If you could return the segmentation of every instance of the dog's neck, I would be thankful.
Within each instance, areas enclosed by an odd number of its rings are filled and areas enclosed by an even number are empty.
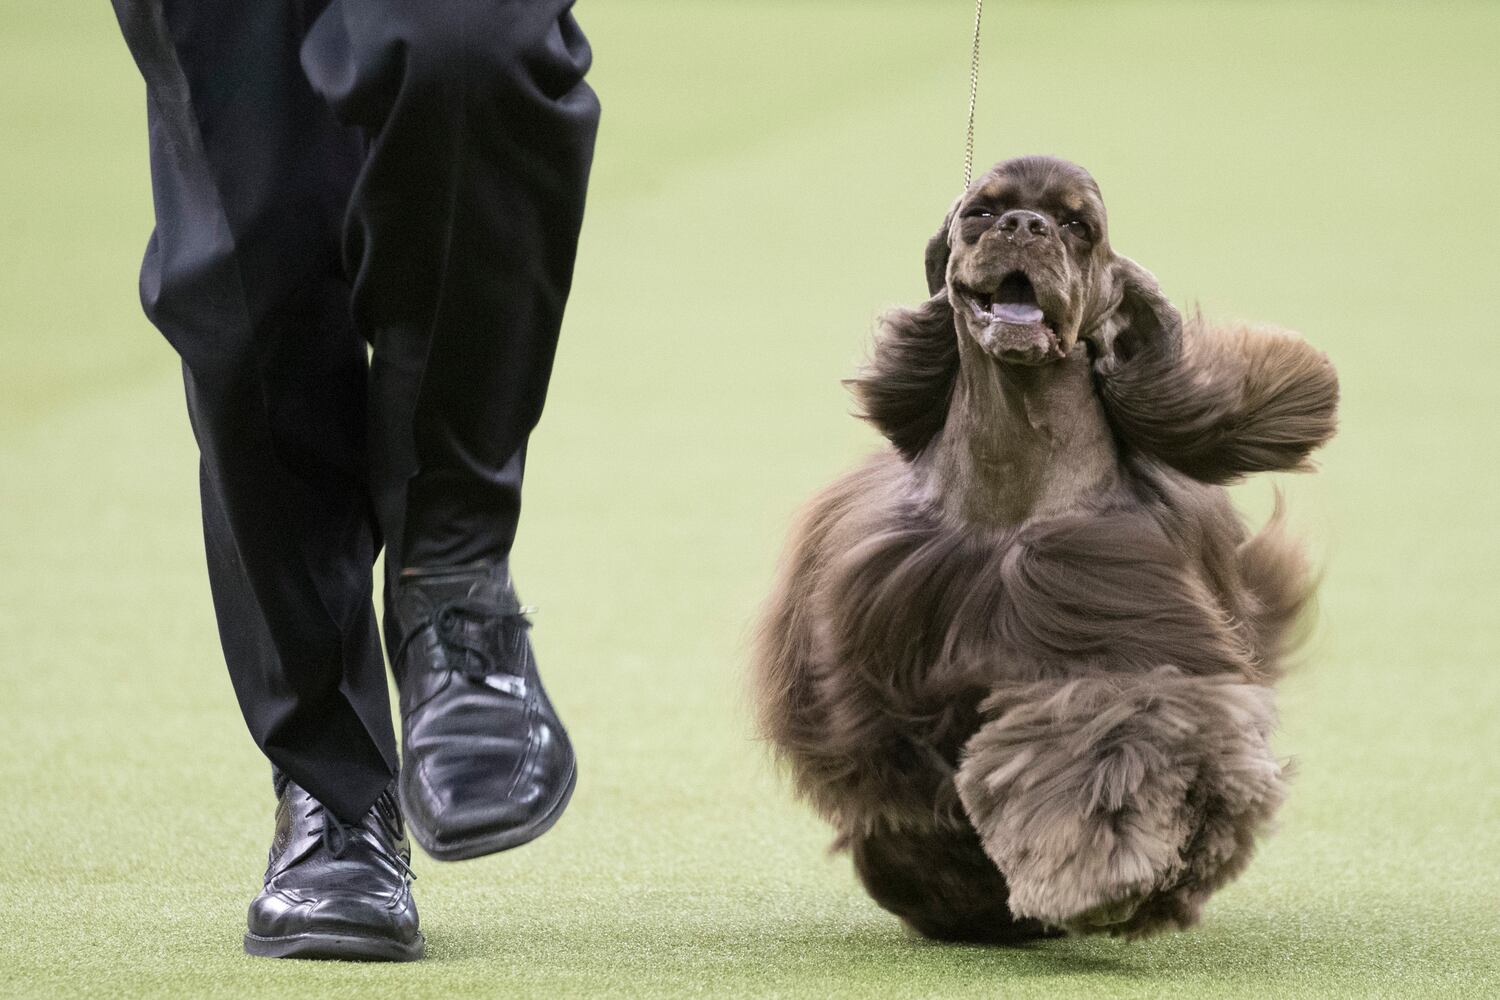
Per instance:
[[[965,523],[1000,527],[1017,525],[1034,518],[1054,516],[1097,504],[1122,485],[1116,445],[1091,381],[1090,364],[1082,344],[1061,361],[1033,367],[999,364],[964,332],[960,332],[960,366],[944,427],[915,465],[930,500],[946,517]]]

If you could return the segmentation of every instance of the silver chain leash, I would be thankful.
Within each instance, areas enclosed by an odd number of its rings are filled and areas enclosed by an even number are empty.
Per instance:
[[[970,85],[964,167],[964,188],[967,189],[972,180],[974,147],[975,117],[979,79],[981,27],[983,0],[976,0],[970,73]]]

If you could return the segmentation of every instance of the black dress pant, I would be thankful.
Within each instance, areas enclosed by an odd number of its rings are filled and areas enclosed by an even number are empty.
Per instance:
[[[147,86],[155,224],[140,276],[145,312],[182,357],[190,417],[201,455],[201,497],[210,578],[224,654],[250,732],[273,763],[346,821],[357,821],[391,780],[397,757],[371,589],[371,566],[383,542],[390,579],[402,567],[506,559],[515,535],[527,437],[540,416],[572,270],[599,110],[585,77],[591,54],[565,0],[113,0],[118,20]]]

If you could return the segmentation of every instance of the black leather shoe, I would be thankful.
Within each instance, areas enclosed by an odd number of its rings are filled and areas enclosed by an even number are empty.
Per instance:
[[[262,957],[405,961],[421,958],[425,945],[410,888],[409,850],[393,788],[386,791],[357,826],[344,825],[298,785],[286,780],[281,792],[264,888],[249,907],[245,952]]]
[[[399,783],[401,804],[414,837],[431,856],[444,861],[470,858],[519,846],[541,835],[555,823],[568,804],[576,779],[576,763],[571,743],[542,686],[528,634],[529,624],[502,565],[477,564],[457,567],[403,570],[397,588],[396,613],[403,638],[395,659],[403,727],[403,762]]]

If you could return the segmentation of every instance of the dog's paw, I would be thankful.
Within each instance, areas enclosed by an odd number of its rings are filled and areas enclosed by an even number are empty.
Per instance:
[[[1180,868],[1179,842],[1140,827],[1121,833],[1109,817],[1089,817],[1074,826],[1073,837],[1049,838],[1051,843],[1020,848],[991,842],[985,846],[999,862],[1010,886],[1009,907],[1018,918],[1030,918],[1077,933],[1100,933],[1129,923],[1148,900],[1176,877]]]
[[[1113,928],[1127,925],[1135,916],[1145,899],[1137,894],[1106,902],[1067,919],[1062,926],[1069,931],[1080,934],[1106,932]]]
[[[988,852],[1010,884],[1012,911],[1057,926],[1092,930],[1129,920],[1141,901],[1170,884],[1180,871],[1184,850],[1194,830],[1187,794],[1200,772],[1201,759],[1190,747],[1196,732],[1195,705],[1184,693],[1192,682],[1174,670],[1132,677],[1088,677],[1061,683],[1044,683],[999,692],[986,707],[996,715],[969,743],[957,779],[960,797]]]
[[[1086,677],[998,690],[984,706],[993,716],[968,743],[956,780],[961,800],[986,852],[1008,880],[1013,913],[1076,931],[1137,936],[1194,923],[1203,898],[1243,869],[1258,832],[1281,801],[1284,775],[1265,742],[1273,717],[1269,690],[1228,677],[1193,677],[1167,667],[1144,675]]]

